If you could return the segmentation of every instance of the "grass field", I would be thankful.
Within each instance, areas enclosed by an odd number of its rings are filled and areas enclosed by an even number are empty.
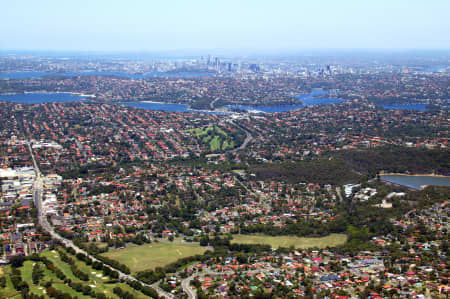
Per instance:
[[[30,284],[32,283],[32,273],[33,265],[36,263],[32,261],[25,261],[21,270],[22,278],[23,281],[25,281]]]
[[[147,296],[133,289],[129,286],[123,283],[107,283],[111,279],[102,275],[102,271],[95,270],[90,266],[78,260],[73,255],[67,254],[74,259],[76,265],[79,269],[88,274],[89,278],[88,282],[82,282],[73,275],[69,265],[61,260],[57,251],[53,251],[47,250],[40,254],[47,257],[73,281],[80,282],[86,285],[90,285],[98,293],[104,293],[108,298],[121,299],[113,293],[113,288],[119,286],[124,290],[134,295],[134,298],[141,299],[148,298]],[[32,269],[35,262],[31,261],[25,261],[23,266],[20,268],[22,276],[22,280],[27,282],[30,287],[30,292],[37,295],[45,295],[45,289],[42,285],[43,282],[52,281],[52,286],[56,289],[62,291],[80,299],[86,299],[93,298],[76,291],[59,279],[58,279],[54,273],[46,268],[44,264],[41,263],[44,273],[44,277],[40,280],[41,284],[35,285],[32,282]],[[20,293],[16,291],[13,287],[9,277],[11,273],[11,269],[8,265],[0,268],[0,276],[6,276],[7,280],[6,287],[0,290],[0,298],[21,298]]]
[[[307,237],[285,236],[276,236],[254,235],[234,235],[233,238],[232,243],[245,244],[265,244],[270,245],[274,248],[295,246],[295,248],[302,249],[317,247],[318,248],[332,247],[344,244],[347,240],[347,236],[344,234],[331,234],[325,237],[311,238]]]
[[[217,126],[212,126],[204,128],[199,128],[188,130],[186,131],[192,134],[203,143],[209,145],[211,151],[216,151],[225,150],[229,148],[233,148],[235,144],[234,140],[226,140],[230,137],[225,131]]]
[[[109,258],[114,259],[128,266],[133,273],[140,271],[164,266],[176,261],[178,259],[199,254],[203,254],[207,249],[196,244],[159,243],[152,243],[139,246],[130,246],[124,249],[119,249],[111,250],[106,253],[101,254]]]
[[[11,271],[11,270],[10,266],[3,266],[5,267],[1,267],[2,276],[4,275],[6,278],[6,284],[5,288],[0,288],[0,298],[20,298],[22,297],[19,292],[17,292],[14,288],[10,279]]]
[[[63,262],[60,258],[59,254],[55,251],[51,250],[53,251],[45,251],[41,253],[41,255],[46,257],[53,262],[55,266],[61,270],[67,277],[68,278],[75,282],[80,282],[80,281],[72,272],[69,264]]]

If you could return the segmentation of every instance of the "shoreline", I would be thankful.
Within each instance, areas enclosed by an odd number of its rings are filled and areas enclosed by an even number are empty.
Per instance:
[[[70,92],[56,91],[52,92],[46,91],[32,91],[34,92],[25,91],[24,94],[32,94],[36,93],[51,94],[53,93],[58,94],[68,94],[77,95],[83,97],[95,97],[95,95],[86,94],[78,92]],[[13,93],[10,95],[16,95],[14,94],[21,95],[17,93]]]
[[[186,106],[188,105],[173,103],[162,102],[148,101],[133,101],[128,103],[143,103],[158,104],[167,104],[182,105]]]
[[[155,104],[172,105],[176,105],[185,106],[187,109],[186,113],[187,112],[192,112],[211,113],[215,113],[232,114],[232,112],[223,110],[208,110],[196,109],[192,108],[188,105],[184,104],[172,103],[165,102],[145,101],[135,101],[133,102],[121,102],[124,103],[144,103]]]
[[[414,174],[396,173],[385,173],[382,171],[378,174],[381,176],[395,175],[396,176],[418,176],[433,177],[450,178],[450,176],[441,175],[437,174]]]
[[[34,94],[38,93],[43,94],[68,94],[77,95],[82,97],[86,97],[95,98],[96,96],[92,94],[86,94],[78,92],[72,92],[54,91],[31,91],[33,92],[27,91],[22,92],[24,93],[0,93],[0,97],[2,95],[15,95]]]

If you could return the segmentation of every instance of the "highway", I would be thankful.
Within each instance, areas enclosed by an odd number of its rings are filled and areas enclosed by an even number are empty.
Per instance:
[[[36,174],[36,178],[33,186],[33,190],[34,202],[37,209],[37,213],[38,221],[42,228],[49,233],[52,238],[58,240],[67,247],[70,247],[74,249],[76,253],[81,253],[86,255],[94,261],[102,263],[105,266],[119,273],[119,278],[122,279],[134,281],[139,281],[142,285],[146,286],[151,287],[157,291],[158,296],[166,298],[174,298],[174,296],[164,291],[158,286],[158,282],[151,285],[145,283],[141,281],[130,275],[124,273],[119,270],[112,267],[104,263],[80,248],[74,244],[71,240],[64,238],[55,232],[53,227],[49,223],[45,214],[42,209],[43,197],[43,182],[44,178],[41,173],[32,150],[30,143],[28,143],[28,146],[33,163]]]
[[[211,103],[210,101],[210,109],[213,110],[214,110],[214,104],[221,98],[219,97],[215,98]]]
[[[246,137],[244,141],[239,147],[232,149],[231,149],[226,152],[234,152],[245,149],[249,143],[253,140],[253,137],[250,131],[240,125],[237,124],[232,121],[229,122],[234,125],[236,127],[242,130],[246,133]]]

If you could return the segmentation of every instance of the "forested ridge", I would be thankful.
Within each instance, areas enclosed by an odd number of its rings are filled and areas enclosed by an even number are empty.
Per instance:
[[[350,150],[330,153],[323,155],[321,159],[310,161],[286,162],[275,164],[254,164],[249,167],[250,172],[254,173],[258,180],[267,180],[271,179],[284,180],[291,183],[300,182],[311,182],[321,184],[340,184],[357,182],[365,177],[375,177],[377,173],[383,171],[387,172],[419,174],[428,173],[434,173],[444,175],[450,175],[450,152],[447,150],[435,149],[431,150],[419,148],[410,148],[389,146],[374,149],[354,150]]]

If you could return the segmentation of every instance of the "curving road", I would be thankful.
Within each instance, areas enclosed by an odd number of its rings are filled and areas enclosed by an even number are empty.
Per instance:
[[[253,137],[250,131],[240,125],[237,124],[232,121],[229,122],[246,133],[246,137],[244,141],[239,147],[225,151],[228,152],[234,152],[245,149],[249,143],[253,140]]]
[[[37,209],[37,213],[38,221],[42,228],[49,233],[52,238],[58,240],[66,246],[74,249],[76,253],[81,253],[86,255],[94,261],[102,263],[105,266],[119,273],[119,278],[122,279],[140,282],[143,286],[152,287],[158,294],[158,296],[166,298],[175,298],[173,295],[166,292],[160,288],[158,282],[151,285],[143,282],[128,274],[126,274],[104,263],[88,253],[74,244],[71,240],[64,238],[55,232],[53,227],[51,226],[42,210],[43,184],[43,177],[37,164],[34,154],[30,145],[30,143],[28,143],[29,150],[31,155],[36,174],[36,178],[33,187],[33,197],[35,205]]]

